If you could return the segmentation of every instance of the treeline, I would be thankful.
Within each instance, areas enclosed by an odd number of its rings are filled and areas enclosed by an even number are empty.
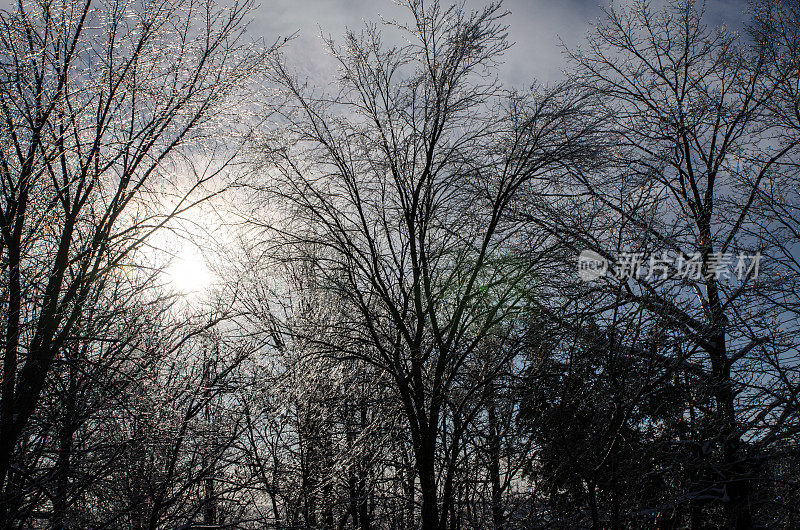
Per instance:
[[[566,51],[569,64],[562,83],[512,91],[498,79],[510,18],[499,3],[479,9],[407,0],[404,19],[367,25],[326,43],[338,74],[319,83],[299,77],[283,53],[285,38],[270,47],[245,32],[252,4],[207,0],[35,0],[0,13],[0,318],[3,363],[0,393],[0,525],[4,528],[427,528],[793,528],[800,525],[799,311],[800,307],[800,9],[792,2],[761,0],[750,5],[742,32],[709,24],[702,5],[689,0],[606,9],[580,48]],[[198,297],[171,289],[158,256],[174,251],[181,232],[202,243],[216,264],[214,284]],[[219,217],[208,238],[198,235],[211,204]]]

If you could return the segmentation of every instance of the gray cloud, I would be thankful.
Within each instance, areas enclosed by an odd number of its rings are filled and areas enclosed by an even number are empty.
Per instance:
[[[598,0],[506,0],[503,5],[510,13],[506,20],[509,27],[509,40],[515,44],[506,54],[499,74],[507,84],[519,87],[529,86],[533,81],[550,82],[558,80],[565,65],[561,42],[572,49],[582,42],[593,21],[602,14],[600,5],[609,5]],[[274,0],[260,6],[256,11],[253,30],[269,41],[298,32],[297,36],[286,49],[286,56],[294,68],[311,77],[326,77],[334,73],[335,66],[325,54],[319,28],[326,34],[338,39],[348,27],[357,31],[367,21],[380,22],[380,17],[405,19],[405,11],[390,0]],[[741,28],[745,15],[746,0],[713,0],[706,3],[709,24],[726,23],[729,27]],[[486,4],[486,0],[468,0],[467,5],[474,10]],[[615,5],[624,7],[627,1],[616,1]]]
[[[292,67],[312,78],[329,79],[336,67],[325,53],[319,30],[336,38],[340,38],[346,27],[357,30],[367,21],[380,22],[380,17],[405,19],[405,11],[391,0],[269,0],[259,5],[255,11],[251,31],[254,36],[262,37],[269,42],[297,33],[296,37],[284,51]],[[533,80],[552,82],[559,79],[565,64],[560,41],[572,48],[582,42],[591,22],[601,15],[600,5],[608,5],[609,0],[506,0],[503,5],[510,13],[506,20],[509,25],[509,37],[514,46],[507,52],[500,73],[505,83],[519,87],[529,86]],[[709,24],[724,23],[735,29],[742,29],[748,0],[707,0],[706,9]],[[468,0],[467,5],[474,10],[486,4],[487,0]],[[0,0],[0,10],[17,4],[11,0]],[[615,0],[614,5],[623,6],[632,0]]]

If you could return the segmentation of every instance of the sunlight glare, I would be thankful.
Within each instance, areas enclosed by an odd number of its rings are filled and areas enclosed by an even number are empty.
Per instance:
[[[206,265],[206,261],[200,252],[192,244],[186,244],[174,257],[171,261],[166,270],[168,284],[177,292],[186,296],[202,294],[208,289],[212,281],[211,274]]]

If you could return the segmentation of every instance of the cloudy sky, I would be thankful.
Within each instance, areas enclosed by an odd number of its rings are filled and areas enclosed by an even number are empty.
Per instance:
[[[591,22],[601,15],[601,5],[608,5],[612,0],[504,0],[503,7],[511,13],[507,18],[510,40],[516,44],[506,55],[501,73],[505,82],[520,87],[529,86],[534,79],[544,82],[557,80],[564,65],[560,41],[571,47],[580,44]],[[251,27],[252,34],[263,38],[270,43],[296,33],[296,37],[286,49],[286,55],[294,67],[311,75],[323,77],[332,70],[319,37],[320,30],[334,37],[340,37],[346,27],[357,30],[366,21],[380,21],[380,17],[404,19],[407,13],[392,0],[253,0],[258,4]],[[706,0],[707,21],[714,24],[723,22],[732,27],[740,28],[744,19],[748,0]],[[490,0],[466,0],[469,7],[478,9]],[[0,0],[0,9],[6,9],[17,3],[13,0]],[[621,6],[633,0],[613,0],[614,5]],[[652,0],[655,6],[670,0]],[[443,4],[448,5],[452,0],[442,0]]]
[[[551,82],[559,78],[564,62],[559,42],[562,41],[570,47],[580,44],[591,22],[601,15],[601,5],[608,5],[608,0],[504,0],[503,7],[510,12],[508,19],[510,40],[516,44],[506,55],[501,74],[506,82],[521,87],[529,86],[534,79],[544,82]],[[313,76],[326,74],[326,60],[319,36],[321,31],[334,37],[340,37],[345,28],[358,29],[367,21],[379,21],[380,17],[404,19],[406,13],[391,0],[263,0],[256,12],[252,31],[270,41],[299,32],[285,52],[295,67]],[[732,27],[740,27],[745,15],[748,0],[707,0],[706,7],[709,23],[725,23]],[[479,8],[489,0],[467,0],[470,7]],[[614,1],[618,6],[627,2]]]

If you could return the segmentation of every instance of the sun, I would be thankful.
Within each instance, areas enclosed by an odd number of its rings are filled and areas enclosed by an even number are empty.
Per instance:
[[[171,259],[165,270],[167,283],[175,292],[186,296],[195,296],[205,293],[209,288],[213,280],[212,275],[202,254],[194,245],[187,243],[182,246]]]

